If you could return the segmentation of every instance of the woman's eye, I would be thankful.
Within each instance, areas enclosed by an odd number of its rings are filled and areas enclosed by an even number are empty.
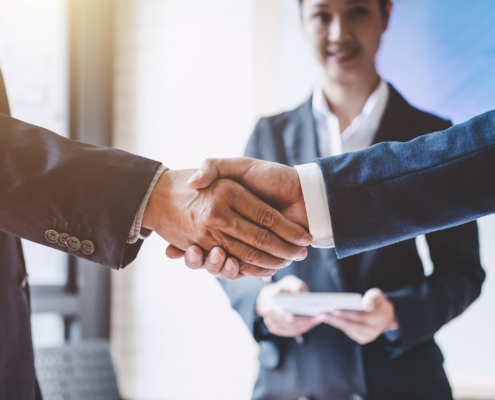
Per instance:
[[[322,12],[317,14],[314,17],[318,22],[324,24],[328,24],[331,20],[331,15],[327,13]]]
[[[369,10],[363,7],[358,7],[351,9],[349,12],[349,17],[352,18],[359,18],[365,16],[366,16],[369,14]]]

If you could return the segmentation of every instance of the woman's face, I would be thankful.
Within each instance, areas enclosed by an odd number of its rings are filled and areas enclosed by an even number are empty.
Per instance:
[[[392,2],[389,2],[385,11],[381,7],[378,0],[302,0],[301,16],[304,32],[325,72],[326,78],[332,81],[344,83],[354,81],[370,71],[375,71],[375,56],[379,47],[381,36],[387,26]]]

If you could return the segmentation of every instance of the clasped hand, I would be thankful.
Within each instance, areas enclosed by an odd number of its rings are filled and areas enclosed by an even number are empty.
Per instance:
[[[264,163],[260,166],[256,160],[246,159],[207,161],[198,174],[195,170],[167,171],[159,179],[151,195],[143,217],[143,227],[155,231],[173,246],[166,253],[173,258],[181,256],[188,247],[195,245],[186,258],[186,263],[193,267],[206,267],[212,274],[230,279],[238,279],[246,275],[264,277],[273,275],[277,269],[285,267],[295,260],[303,260],[307,254],[306,246],[310,244],[311,238],[308,232],[303,199],[296,170],[274,163]],[[203,251],[209,252],[208,260],[203,264]],[[298,215],[301,209],[305,213],[302,217]],[[186,184],[190,179],[192,188]]]

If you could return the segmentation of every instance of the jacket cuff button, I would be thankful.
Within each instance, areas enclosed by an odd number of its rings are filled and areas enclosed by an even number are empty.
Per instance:
[[[80,249],[81,245],[81,243],[79,239],[75,237],[68,237],[67,240],[67,247],[72,251],[76,251]]]
[[[58,237],[58,232],[54,230],[47,230],[45,233],[45,237],[48,242],[53,243],[57,243]]]
[[[91,241],[87,240],[86,240],[81,243],[81,251],[86,255],[90,255],[94,253],[95,247],[94,245]]]
[[[61,233],[63,234],[59,234],[57,240],[59,245],[63,247],[67,247],[67,239],[69,238],[69,234],[65,233]]]

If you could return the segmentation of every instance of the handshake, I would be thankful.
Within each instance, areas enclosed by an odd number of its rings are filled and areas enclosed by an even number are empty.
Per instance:
[[[170,258],[179,258],[185,255],[186,263],[192,269],[205,268],[214,276],[235,280],[245,276],[266,277],[272,276],[278,269],[288,266],[291,262],[305,259],[307,255],[306,247],[313,241],[309,231],[305,205],[297,171],[285,165],[246,158],[229,159],[210,159],[205,161],[199,170],[166,171],[160,178],[152,192],[144,213],[142,227],[156,232],[170,244],[166,252]]]

